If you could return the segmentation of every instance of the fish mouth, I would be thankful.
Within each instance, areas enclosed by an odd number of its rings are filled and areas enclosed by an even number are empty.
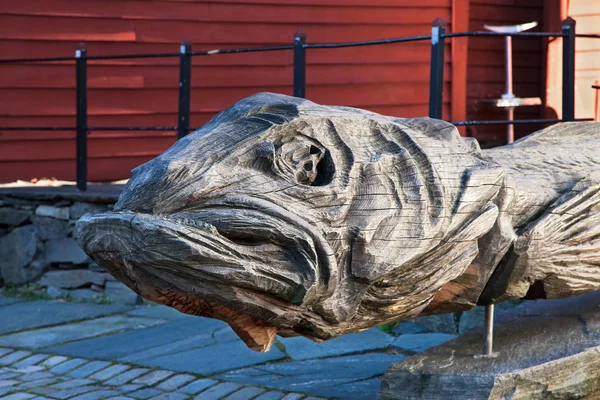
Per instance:
[[[151,276],[167,283],[168,289],[179,288],[178,292],[190,295],[189,286],[193,287],[193,293],[210,301],[230,303],[232,298],[219,293],[222,289],[251,291],[260,294],[265,294],[295,305],[307,306],[331,294],[335,283],[336,267],[334,252],[323,235],[306,221],[288,210],[267,200],[244,196],[230,196],[205,202],[200,206],[166,215],[156,215],[126,210],[93,215],[86,214],[77,222],[77,236],[81,246],[94,260],[119,279],[134,289]],[[241,304],[227,304],[234,307],[248,307]]]

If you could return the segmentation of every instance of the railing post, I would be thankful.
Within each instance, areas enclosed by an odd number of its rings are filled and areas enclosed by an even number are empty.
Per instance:
[[[430,73],[430,87],[429,110],[429,117],[438,119],[442,118],[443,87],[444,79],[445,36],[446,23],[442,18],[436,18],[433,22],[432,27],[431,50]]]
[[[568,16],[562,23],[563,43],[563,69],[562,73],[563,77],[562,88],[562,119],[564,120],[571,121],[575,119],[575,24],[576,26],[575,20]]]
[[[189,133],[190,119],[190,106],[191,84],[191,55],[192,49],[191,44],[187,41],[182,41],[180,48],[180,70],[179,93],[179,102],[178,115],[177,134],[179,140]]]
[[[82,44],[75,52],[76,62],[76,186],[79,191],[86,191],[87,187],[87,165],[88,161],[87,152],[87,136],[88,132],[87,121],[87,50]]]
[[[299,29],[294,36],[294,70],[293,97],[306,98],[306,49],[304,46],[306,42],[306,33]]]

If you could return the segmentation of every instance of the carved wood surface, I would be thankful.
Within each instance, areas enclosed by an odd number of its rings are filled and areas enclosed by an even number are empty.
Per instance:
[[[403,119],[383,116],[359,109],[318,105],[307,100],[262,92],[239,102],[153,160],[133,170],[132,175],[113,212],[82,217],[76,228],[81,246],[100,265],[143,296],[189,313],[225,320],[253,350],[267,351],[277,333],[323,340],[388,322],[427,314],[451,312],[515,298],[557,298],[597,290],[600,284],[600,123],[569,123],[552,126],[508,146],[482,151],[475,140],[461,137],[452,124],[428,118]]]

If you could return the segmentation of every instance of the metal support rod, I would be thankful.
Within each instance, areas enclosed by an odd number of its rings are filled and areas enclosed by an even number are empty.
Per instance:
[[[433,21],[432,27],[431,48],[430,75],[430,86],[429,109],[429,117],[438,119],[442,118],[443,91],[444,75],[445,37],[446,22],[442,18],[438,18]]]
[[[494,313],[494,304],[489,305],[485,306],[485,332],[484,355],[486,356],[493,356],[493,335]]]
[[[293,97],[306,98],[306,50],[305,46],[306,42],[306,33],[299,29],[294,36],[294,56],[293,60],[294,64],[293,75]]]
[[[505,38],[506,48],[506,89],[505,96],[510,97],[514,97],[513,90],[513,74],[512,51],[512,37],[508,36]],[[507,128],[507,141],[509,144],[514,142],[514,125],[508,123]],[[510,121],[514,120],[514,107],[510,107],[507,109],[508,119]]]
[[[88,161],[87,152],[87,135],[88,133],[87,120],[87,52],[85,46],[81,45],[75,52],[76,62],[76,186],[79,191],[86,191],[87,187],[87,165]]]
[[[191,84],[191,57],[192,49],[191,44],[187,41],[183,41],[180,46],[180,70],[179,93],[178,124],[177,122],[177,136],[179,140],[189,133],[190,119],[190,106]]]
[[[562,73],[563,77],[562,88],[562,119],[570,121],[574,120],[575,116],[575,36],[575,20],[569,17],[562,22],[563,44],[563,69]]]

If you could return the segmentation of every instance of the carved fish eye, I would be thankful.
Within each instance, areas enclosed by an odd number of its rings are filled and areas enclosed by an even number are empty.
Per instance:
[[[296,183],[309,186],[323,186],[331,182],[335,173],[335,167],[330,152],[319,143],[314,140],[303,135],[296,135],[276,145],[274,168],[277,172],[293,178]]]

